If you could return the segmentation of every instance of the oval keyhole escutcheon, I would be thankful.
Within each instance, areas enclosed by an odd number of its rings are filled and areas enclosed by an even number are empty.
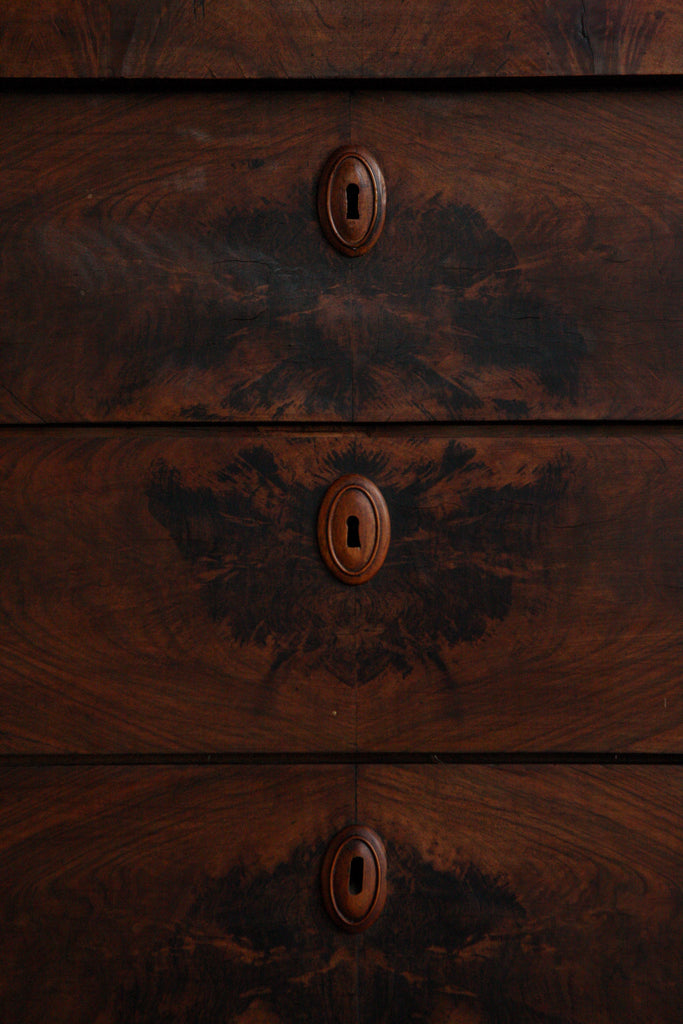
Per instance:
[[[322,228],[328,240],[341,252],[349,256],[358,256],[367,252],[377,241],[383,228],[386,208],[386,187],[382,173],[374,157],[361,147],[345,146],[332,154],[322,172],[318,193],[318,210]]]
[[[350,584],[364,583],[375,575],[385,560],[390,540],[390,520],[386,503],[379,489],[373,482],[360,475],[350,474],[338,479],[326,492],[321,505],[318,518],[318,540],[321,554],[325,563],[338,579]]]
[[[321,877],[324,904],[333,921],[340,927],[349,932],[358,932],[366,929],[380,916],[386,900],[386,855],[383,843],[374,831],[364,826],[352,826],[340,832],[332,841],[324,858]]]

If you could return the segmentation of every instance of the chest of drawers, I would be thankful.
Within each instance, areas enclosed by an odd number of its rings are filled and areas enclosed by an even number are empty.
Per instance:
[[[46,0],[0,13],[0,230],[0,703],[1,1018],[6,1021],[282,1024],[304,1021],[556,1024],[678,1022],[681,1002],[682,889],[683,357],[683,98],[678,84],[683,18],[675,5],[489,3],[484,10],[389,4],[63,3]],[[358,587],[334,578],[320,554],[316,525],[327,489],[351,473],[371,480],[386,500],[392,536],[380,571]],[[386,182],[386,218],[379,240],[364,256],[342,256],[322,233],[316,199],[325,162],[342,146],[360,146],[376,159]],[[321,865],[333,836],[354,823],[374,829],[386,847],[386,907],[367,931],[347,935],[328,918],[321,894]]]

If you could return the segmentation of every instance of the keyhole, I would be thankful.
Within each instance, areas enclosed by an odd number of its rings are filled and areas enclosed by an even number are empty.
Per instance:
[[[359,220],[359,211],[358,207],[359,193],[360,190],[358,185],[354,183],[349,183],[346,188],[347,210],[347,220]]]
[[[359,521],[358,517],[354,515],[350,515],[347,519],[347,548],[360,548],[361,546],[359,534]]]
[[[363,889],[363,882],[364,862],[362,857],[358,856],[352,858],[350,866],[349,877],[349,891],[351,895],[359,895]]]

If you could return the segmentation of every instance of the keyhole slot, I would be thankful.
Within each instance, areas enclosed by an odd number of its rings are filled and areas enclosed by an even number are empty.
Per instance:
[[[358,185],[354,183],[349,183],[346,188],[346,192],[347,210],[346,215],[348,220],[359,220],[359,195],[360,189]]]
[[[359,531],[359,518],[353,514],[347,517],[347,548],[360,548],[361,546]]]
[[[362,857],[357,856],[352,858],[350,865],[349,876],[349,891],[351,895],[361,895],[363,887],[364,862]]]

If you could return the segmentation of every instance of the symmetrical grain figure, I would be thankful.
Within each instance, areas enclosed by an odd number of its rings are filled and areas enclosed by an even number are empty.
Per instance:
[[[0,1022],[27,1024],[678,1024],[683,996],[683,776],[683,332],[683,7],[672,0],[502,0],[395,4],[385,0],[5,0],[0,11]]]

